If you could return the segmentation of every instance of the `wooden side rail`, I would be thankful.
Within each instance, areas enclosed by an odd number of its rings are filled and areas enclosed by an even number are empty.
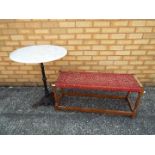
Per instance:
[[[62,93],[63,97],[64,95],[69,96],[79,96],[83,97],[81,96],[87,97],[91,97],[104,98],[117,99],[124,99],[127,97],[125,96],[119,96],[111,95],[97,94],[81,93],[77,92],[76,92],[66,92]]]
[[[75,111],[83,112],[94,113],[106,114],[115,115],[130,116],[132,116],[132,112],[125,111],[115,110],[101,109],[91,108],[87,108],[75,107],[63,106],[62,105],[54,107],[57,109],[55,110],[60,110]]]

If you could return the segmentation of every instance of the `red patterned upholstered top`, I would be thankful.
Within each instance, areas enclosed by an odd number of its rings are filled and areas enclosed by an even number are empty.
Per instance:
[[[142,92],[142,89],[136,80],[133,75],[129,74],[119,74],[109,73],[83,72],[75,72],[61,71],[59,75],[58,79],[56,83],[56,87],[65,88],[72,88],[89,89],[102,90],[121,91],[125,91],[138,92]]]

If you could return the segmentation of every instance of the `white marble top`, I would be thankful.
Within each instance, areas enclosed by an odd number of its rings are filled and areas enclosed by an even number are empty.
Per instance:
[[[33,64],[38,63],[42,63],[52,61],[59,59],[63,57],[67,54],[67,50],[64,47],[52,45],[32,45],[34,46],[29,46],[21,48],[20,48],[16,50],[9,54],[11,55],[9,56],[11,60],[22,63],[31,63]]]

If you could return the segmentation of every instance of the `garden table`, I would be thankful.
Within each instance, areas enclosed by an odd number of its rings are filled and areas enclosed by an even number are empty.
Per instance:
[[[42,74],[42,78],[44,86],[44,90],[45,94],[40,101],[34,104],[33,107],[36,107],[42,105],[54,105],[55,100],[54,97],[53,93],[50,93],[47,86],[46,76],[44,67],[44,63],[52,61],[59,59],[63,57],[67,54],[67,50],[64,47],[52,45],[30,45],[32,46],[28,46],[21,48],[20,48],[10,53],[10,59],[16,62],[22,63],[33,64],[40,64]]]

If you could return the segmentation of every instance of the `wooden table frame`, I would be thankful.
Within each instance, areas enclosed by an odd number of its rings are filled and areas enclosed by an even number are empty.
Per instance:
[[[136,80],[139,84],[141,88],[141,92],[133,92],[127,91],[126,95],[124,96],[111,95],[97,94],[93,94],[74,92],[65,92],[63,88],[58,88],[54,85],[52,85],[54,91],[55,101],[55,110],[59,110],[76,111],[84,112],[97,113],[106,114],[115,115],[130,116],[131,118],[135,118],[137,113],[138,108],[140,104],[140,101],[144,91],[143,87],[136,77],[135,78]],[[74,107],[61,105],[61,100],[63,96],[77,96],[94,97],[101,98],[118,99],[124,99],[129,107],[130,111],[117,110],[105,109],[90,108],[82,107]],[[130,99],[130,94],[133,93],[137,93],[137,96],[134,103],[132,103]]]

